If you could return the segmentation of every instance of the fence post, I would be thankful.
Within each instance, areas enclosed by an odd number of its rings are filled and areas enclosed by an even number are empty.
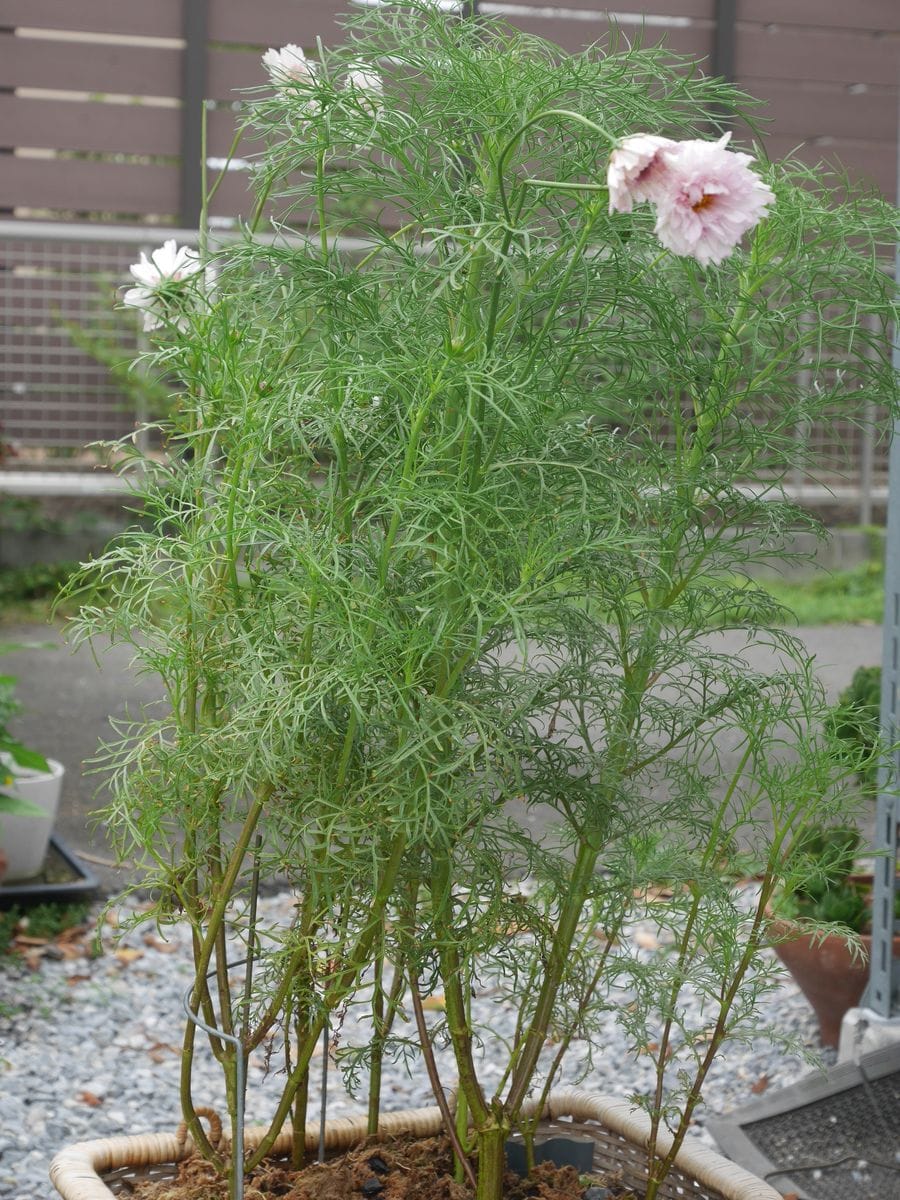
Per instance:
[[[198,228],[202,204],[203,186],[206,164],[201,162],[203,107],[206,98],[207,58],[208,0],[183,0],[182,29],[185,44],[182,57],[181,120],[181,162],[179,208],[180,224],[184,229]]]
[[[712,74],[723,78],[730,82],[735,78],[736,20],[736,10],[737,0],[716,0],[715,9],[715,25],[713,47],[711,59]]]

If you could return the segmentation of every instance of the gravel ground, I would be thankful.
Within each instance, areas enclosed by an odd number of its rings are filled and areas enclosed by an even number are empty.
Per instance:
[[[87,938],[51,950],[52,957],[35,948],[32,968],[14,958],[0,962],[0,1199],[5,1200],[46,1200],[55,1194],[48,1180],[48,1166],[56,1151],[73,1142],[125,1132],[171,1131],[178,1122],[179,1047],[183,1022],[182,999],[191,977],[187,929],[167,930],[163,941],[154,926],[143,924],[115,945],[111,928],[105,927],[103,954],[90,958]],[[692,1133],[709,1142],[703,1119],[753,1100],[760,1091],[786,1086],[810,1068],[763,1039],[725,1049],[704,1090],[706,1106]],[[601,1050],[581,1085],[590,1089],[624,1096],[649,1087],[652,1067],[648,1055],[631,1055],[611,1015],[604,1027]],[[799,1036],[812,1051],[819,1047],[814,1017],[792,982],[766,998],[764,1020]],[[424,1070],[418,1065],[410,1078],[400,1067],[387,1069],[383,1104],[390,1109],[433,1102]],[[261,1053],[250,1059],[249,1119],[263,1120],[273,1107],[271,1079],[267,1088],[265,1056]],[[514,1009],[484,987],[473,1003],[473,1015],[501,1034],[513,1032]],[[329,1070],[328,1112],[335,1116],[362,1112],[364,1106],[346,1092],[336,1069]],[[194,1090],[195,1101],[222,1109],[214,1062],[201,1060]],[[650,926],[632,929],[628,949],[641,956],[654,953]],[[262,901],[268,916],[291,916],[291,897],[275,895]],[[357,1024],[352,1007],[344,1020],[341,1038],[352,1044],[357,1029],[364,1038],[368,1026]],[[583,1069],[585,1047],[574,1045],[564,1083]],[[448,1057],[439,1058],[445,1083],[454,1082]],[[482,1069],[487,1079],[500,1068],[486,1058]]]

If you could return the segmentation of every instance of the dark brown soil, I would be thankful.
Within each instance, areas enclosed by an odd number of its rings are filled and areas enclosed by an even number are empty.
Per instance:
[[[297,1172],[280,1162],[262,1166],[246,1180],[244,1200],[471,1200],[471,1190],[453,1179],[449,1142],[444,1137],[426,1138],[401,1137],[394,1139],[373,1138],[348,1153]],[[605,1185],[616,1200],[637,1200],[633,1192],[621,1187],[614,1178],[596,1176],[585,1181],[572,1166],[561,1168],[545,1163],[538,1165],[529,1180],[508,1173],[505,1180],[505,1200],[580,1200],[587,1185]],[[139,1182],[130,1194],[138,1200],[227,1200],[227,1185],[205,1161],[195,1157],[180,1164],[176,1180]]]

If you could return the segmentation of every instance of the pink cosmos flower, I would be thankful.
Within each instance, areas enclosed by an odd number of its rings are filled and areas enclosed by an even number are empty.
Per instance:
[[[757,225],[775,199],[773,192],[748,166],[753,160],[750,155],[729,150],[727,144],[731,135],[727,133],[717,141],[690,140],[676,143],[663,151],[664,167],[651,197],[657,208],[656,234],[661,244],[676,255],[693,257],[703,266],[720,263],[731,254],[745,233]]]
[[[663,183],[667,168],[664,152],[679,144],[671,139],[647,134],[637,134],[624,139],[611,154],[607,174],[609,193],[609,211],[631,212],[633,204],[655,199]]]
[[[160,328],[166,319],[168,303],[177,289],[172,286],[187,282],[204,269],[196,251],[186,246],[178,247],[174,239],[170,239],[150,254],[149,259],[143,251],[139,262],[130,266],[130,273],[139,286],[130,289],[123,295],[123,304],[143,310],[143,329],[148,332]]]

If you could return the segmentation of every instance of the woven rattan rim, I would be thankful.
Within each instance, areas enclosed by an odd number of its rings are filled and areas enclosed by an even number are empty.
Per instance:
[[[192,1142],[180,1140],[175,1134],[149,1134],[100,1139],[79,1143],[61,1151],[51,1163],[50,1178],[63,1200],[115,1200],[114,1195],[102,1181],[99,1174],[118,1168],[177,1162],[191,1154]],[[646,1147],[650,1130],[649,1116],[622,1099],[589,1093],[575,1089],[562,1089],[552,1092],[542,1116],[551,1120],[567,1116],[579,1121],[593,1120],[641,1147]],[[725,1200],[782,1200],[782,1195],[757,1177],[708,1148],[690,1145],[682,1147],[675,1161],[678,1169],[704,1186],[718,1191]],[[386,1135],[409,1133],[425,1137],[439,1132],[443,1124],[439,1108],[435,1107],[405,1110],[381,1115],[379,1133]],[[326,1147],[333,1150],[347,1149],[366,1137],[366,1117],[329,1120],[326,1127]],[[291,1146],[291,1131],[282,1132],[272,1150],[273,1155],[289,1153]],[[256,1147],[265,1131],[261,1128],[247,1130],[245,1142],[249,1150]],[[311,1149],[318,1145],[319,1127],[317,1122],[307,1125],[306,1142]],[[665,1154],[671,1145],[671,1135],[661,1131],[658,1141],[659,1152]]]

